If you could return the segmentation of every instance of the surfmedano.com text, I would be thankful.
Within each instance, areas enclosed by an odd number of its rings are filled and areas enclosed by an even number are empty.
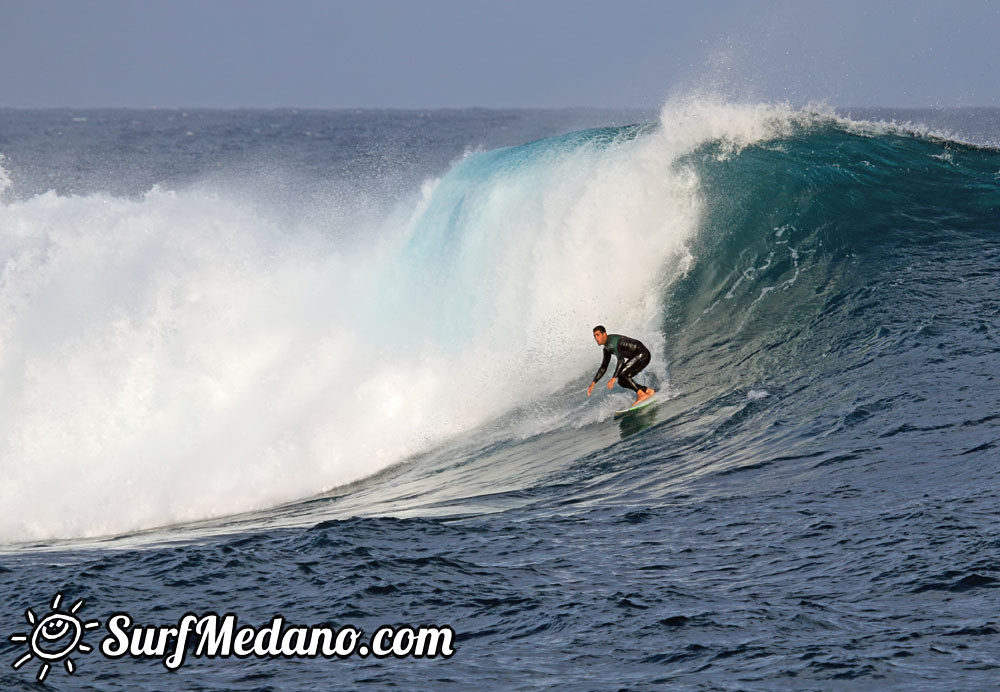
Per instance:
[[[106,627],[109,634],[101,641],[100,650],[106,658],[139,657],[160,658],[167,670],[176,670],[183,665],[190,648],[192,656],[210,658],[345,658],[353,656],[383,658],[391,657],[402,658],[448,658],[454,654],[454,630],[449,626],[434,627],[380,626],[365,640],[363,630],[348,625],[338,629],[324,625],[286,626],[282,615],[274,616],[269,623],[259,628],[238,625],[236,614],[186,614],[173,626],[135,626],[127,613],[116,613],[108,619]]]

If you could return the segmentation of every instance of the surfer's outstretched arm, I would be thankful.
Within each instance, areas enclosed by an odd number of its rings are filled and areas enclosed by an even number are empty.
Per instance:
[[[596,383],[604,374],[610,362],[611,356],[611,352],[605,349],[603,353],[603,357],[602,362],[598,370],[593,379],[593,382]]]
[[[605,349],[603,355],[603,359],[601,364],[591,383],[588,388],[587,393],[590,397],[594,386],[599,379],[603,376],[610,362],[611,352]]]
[[[608,383],[608,389],[611,390],[618,379],[624,363],[625,359],[623,356],[619,355],[617,359],[617,364],[614,372],[611,378]]]

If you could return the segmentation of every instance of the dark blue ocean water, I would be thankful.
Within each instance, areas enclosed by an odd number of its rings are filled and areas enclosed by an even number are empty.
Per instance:
[[[821,113],[715,103],[683,103],[657,114],[580,111],[328,112],[0,111],[0,687],[33,690],[44,659],[18,636],[55,608],[101,624],[81,637],[91,648],[55,658],[42,684],[59,690],[653,690],[989,690],[1000,680],[1000,485],[1000,150],[1000,112],[993,110]],[[234,613],[241,624],[263,627],[277,614],[288,624],[337,627],[450,626],[456,651],[449,658],[207,658],[192,655],[174,672],[157,656],[106,658],[98,647],[117,611],[146,626],[175,626],[184,614]],[[622,390],[584,393],[601,357],[589,331],[598,322],[650,344],[655,361],[640,378],[658,388],[659,405],[619,422],[610,415],[628,400]]]

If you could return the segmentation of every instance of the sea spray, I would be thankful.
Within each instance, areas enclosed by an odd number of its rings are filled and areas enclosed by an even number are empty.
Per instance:
[[[12,181],[9,172],[5,169],[6,157],[3,153],[0,153],[0,200],[3,200],[5,195],[12,185]]]
[[[658,350],[659,295],[692,261],[688,246],[702,214],[698,175],[679,161],[710,137],[741,145],[780,134],[795,112],[709,105],[702,115],[689,103],[677,119],[669,110],[656,128],[602,128],[501,150],[470,153],[429,186],[402,228],[386,222],[354,234],[373,238],[368,246],[345,248],[332,240],[338,234],[314,227],[289,235],[263,204],[251,205],[207,189],[151,190],[141,197],[40,195],[0,207],[3,266],[0,333],[0,456],[5,478],[0,490],[0,536],[5,540],[102,535],[253,510],[323,492],[366,476],[587,375],[594,369],[590,329],[597,320],[623,332],[644,336]],[[393,208],[382,216],[393,220],[407,217]]]

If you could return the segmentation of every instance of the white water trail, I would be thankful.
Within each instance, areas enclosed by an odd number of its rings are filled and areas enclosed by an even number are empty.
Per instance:
[[[368,245],[346,249],[323,227],[286,232],[262,210],[200,188],[176,193],[155,188],[138,200],[100,194],[68,198],[51,193],[0,205],[0,541],[108,535],[254,510],[320,493],[366,476],[593,372],[600,355],[590,336],[593,324],[638,336],[657,349],[660,289],[682,270],[702,211],[697,176],[677,161],[707,139],[723,139],[738,147],[781,133],[791,115],[779,108],[687,103],[664,109],[662,127],[634,138],[621,137],[609,143],[548,143],[468,156],[440,180],[430,182],[403,224],[389,214]]]

